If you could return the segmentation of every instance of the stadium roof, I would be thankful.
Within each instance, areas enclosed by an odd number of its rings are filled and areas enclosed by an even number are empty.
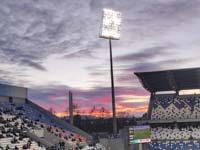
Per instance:
[[[150,92],[169,91],[175,91],[193,89],[200,89],[200,68],[191,68],[189,69],[168,70],[163,71],[147,72],[138,72],[134,74],[140,79],[140,80],[144,88]]]

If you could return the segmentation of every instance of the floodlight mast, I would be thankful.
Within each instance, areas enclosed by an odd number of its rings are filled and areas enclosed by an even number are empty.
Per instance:
[[[114,80],[113,68],[112,53],[112,45],[111,38],[109,38],[109,42],[110,54],[110,66],[111,80],[112,95],[112,107],[113,121],[113,132],[116,136],[117,132],[117,122],[116,115],[115,100],[115,95]]]
[[[113,134],[116,135],[117,133],[117,120],[116,115],[115,100],[115,96],[114,79],[113,68],[112,51],[112,39],[114,40],[118,40],[120,36],[120,32],[121,18],[121,13],[110,9],[104,9],[103,12],[102,29],[100,36],[102,38],[109,39],[110,58],[110,66],[111,82],[112,100],[112,106],[113,124]]]

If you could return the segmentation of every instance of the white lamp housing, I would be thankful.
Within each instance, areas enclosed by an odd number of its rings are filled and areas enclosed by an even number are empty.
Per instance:
[[[120,38],[120,34],[121,20],[121,14],[120,12],[109,9],[103,9],[103,13],[101,29],[100,37],[105,38],[118,40]]]

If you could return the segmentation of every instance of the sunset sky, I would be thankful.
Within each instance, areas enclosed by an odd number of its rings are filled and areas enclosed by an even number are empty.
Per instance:
[[[122,13],[122,18],[121,39],[113,42],[114,73],[116,96],[116,107],[118,112],[122,113],[127,112],[131,115],[140,116],[146,111],[149,97],[149,93],[143,89],[133,72],[199,67],[200,59],[200,1],[198,0],[1,0],[0,9],[0,82],[29,88],[29,99],[47,109],[52,108],[58,113],[64,112],[68,107],[68,91],[71,90],[74,96],[74,103],[80,107],[82,113],[88,114],[94,108],[99,109],[103,107],[110,113],[111,105],[110,77],[109,58],[109,49],[108,40],[99,38],[102,10],[104,8],[112,8]]]

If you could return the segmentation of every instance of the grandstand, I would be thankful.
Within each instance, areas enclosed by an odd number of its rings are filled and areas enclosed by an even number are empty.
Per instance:
[[[92,148],[88,144],[93,138],[87,133],[75,127],[51,114],[51,113],[30,101],[27,97],[28,93],[28,89],[26,88],[0,84],[0,149],[12,149],[16,150],[20,149],[39,150],[44,150],[48,149],[51,150],[57,149],[62,150],[82,149],[84,150]],[[100,144],[99,149],[103,149]]]
[[[188,95],[179,95],[180,91],[183,90],[200,89],[200,68],[192,68],[190,69],[168,70],[164,71],[148,72],[139,72],[135,74],[139,79],[145,89],[151,93],[148,110],[147,120],[143,122],[151,125],[151,136],[152,142],[145,145],[146,149],[151,150],[182,150],[180,149],[189,150],[199,150],[200,148],[200,95],[196,94]]]

